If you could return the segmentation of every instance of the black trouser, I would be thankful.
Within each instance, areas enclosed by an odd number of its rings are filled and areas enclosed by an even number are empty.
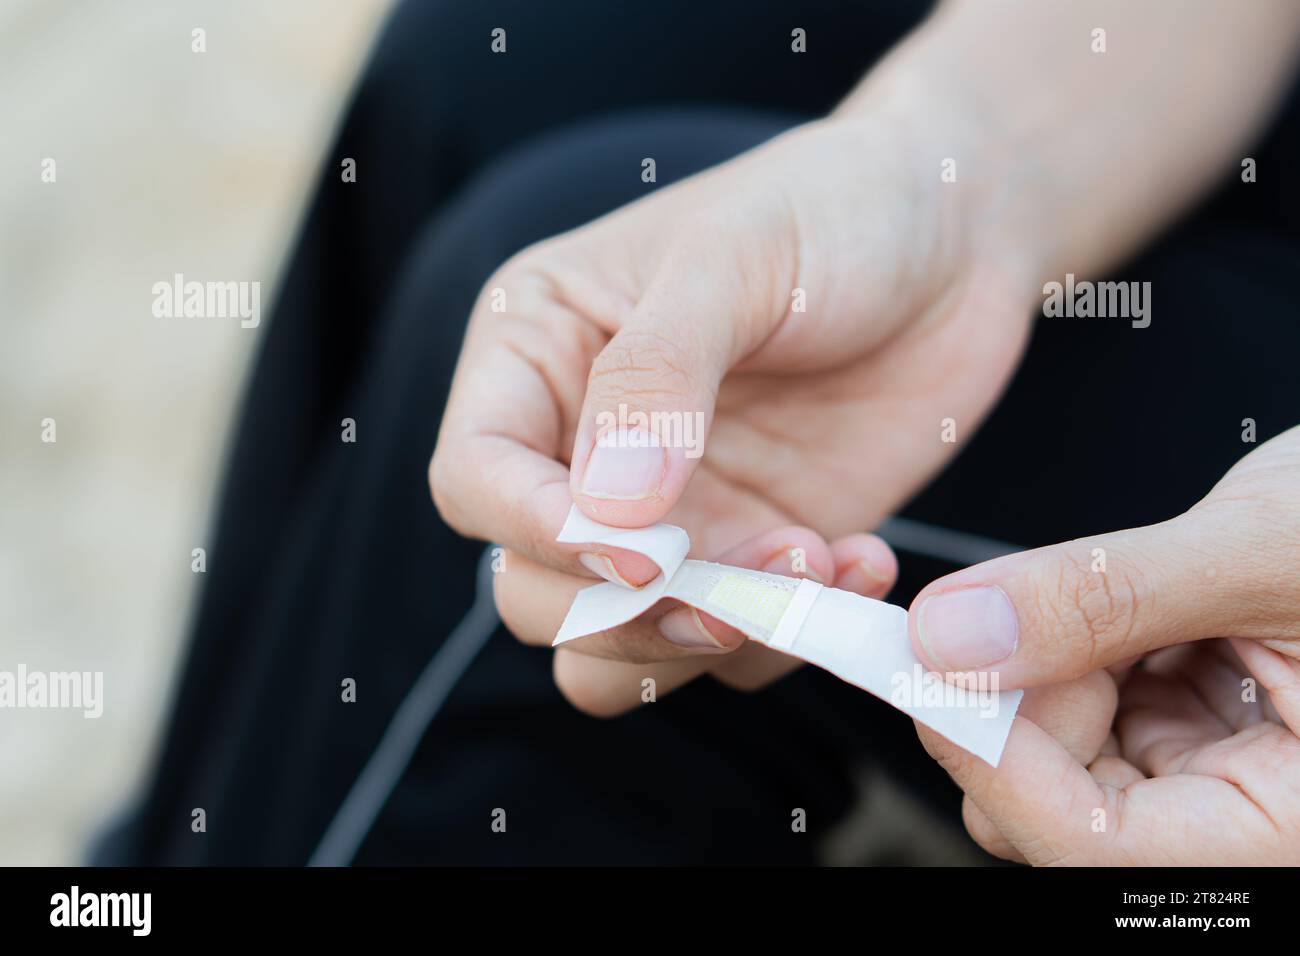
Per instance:
[[[271,320],[235,436],[195,628],[160,757],[138,814],[106,845],[103,860],[144,863],[300,863],[306,860],[414,679],[469,607],[479,544],[458,539],[435,516],[425,474],[468,310],[483,281],[511,252],[645,194],[639,159],[656,156],[660,186],[720,161],[828,108],[921,13],[914,4],[756,3],[664,2],[652,4],[493,4],[405,3],[377,47],[330,155]],[[736,694],[706,679],[614,722],[575,713],[551,685],[549,651],[524,647],[500,631],[460,680],[363,846],[358,862],[504,863],[813,861],[816,842],[851,804],[851,766],[869,756],[893,766],[920,797],[955,812],[956,793],[920,750],[908,720],[872,698],[810,668],[757,695]],[[1281,170],[1296,158],[1291,120],[1257,156],[1262,182],[1227,185],[1225,194],[1120,277],[1153,282],[1153,325],[1140,331],[1118,320],[1041,320],[1022,369],[984,431],[906,513],[911,517],[1027,545],[1158,520],[1189,506],[1242,453],[1240,419],[1256,418],[1262,440],[1296,420],[1296,329],[1289,282],[1299,264],[1295,202]],[[905,556],[899,604],[942,567]],[[809,53],[790,53],[790,29],[807,29]],[[489,33],[506,28],[508,54],[491,54]],[[809,833],[791,833],[792,809],[807,811]],[[357,182],[340,181],[341,158],[357,160]],[[340,441],[342,419],[356,420],[356,443]],[[191,831],[193,809],[205,809],[207,832]],[[491,830],[495,809],[507,811],[507,833]],[[356,680],[356,703],[340,699],[346,678]]]

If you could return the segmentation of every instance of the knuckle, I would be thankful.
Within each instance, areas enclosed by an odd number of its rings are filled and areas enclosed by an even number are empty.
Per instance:
[[[571,706],[588,716],[604,719],[616,717],[630,710],[634,706],[620,696],[613,693],[607,681],[601,679],[598,661],[578,653],[556,652],[553,663],[553,679],[559,692]]]
[[[603,643],[602,656],[625,663],[646,665],[658,663],[682,653],[674,649],[665,654],[663,645],[667,643],[643,633],[642,629],[634,623],[600,632],[600,639]]]
[[[475,537],[467,515],[459,503],[459,496],[455,487],[454,469],[450,468],[445,454],[436,450],[428,468],[428,481],[432,498],[435,508],[443,522],[463,537]]]
[[[969,766],[968,759],[966,752],[954,746],[942,746],[936,750],[926,746],[931,756],[946,773],[964,789],[963,781],[967,780],[969,776],[968,770]]]
[[[1081,638],[1086,642],[1088,670],[1109,658],[1123,656],[1125,648],[1132,647],[1144,589],[1138,570],[1119,561],[1104,570],[1095,570],[1089,557],[1070,550],[1059,563],[1050,590],[1050,616],[1061,641],[1075,641]]]
[[[999,830],[977,806],[969,795],[964,795],[961,810],[963,823],[969,836],[985,851],[995,855],[1001,855],[998,851],[1002,850],[1007,842]]]
[[[521,609],[513,591],[511,574],[495,574],[493,578],[493,595],[495,605],[502,623],[511,634],[522,643],[529,644],[525,633],[529,623],[518,613]]]
[[[588,378],[588,390],[595,395],[609,394],[620,399],[634,396],[650,404],[690,395],[693,386],[691,353],[692,344],[656,331],[625,329],[610,341],[593,362]]]
[[[556,273],[554,258],[549,252],[546,243],[520,250],[495,270],[481,286],[471,314],[471,322],[497,324],[506,321],[537,318],[539,310],[560,298],[558,290],[563,285]],[[498,308],[498,296],[503,293],[505,297]]]

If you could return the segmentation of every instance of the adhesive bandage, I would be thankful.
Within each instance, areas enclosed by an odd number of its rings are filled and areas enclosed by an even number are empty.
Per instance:
[[[553,643],[558,645],[627,623],[667,597],[688,604],[738,629],[751,639],[815,665],[880,698],[996,767],[999,760],[1023,692],[998,690],[986,675],[959,688],[925,669],[911,648],[904,608],[800,579],[697,560],[686,560],[691,545],[685,530],[665,523],[642,529],[613,528],[588,519],[574,506],[556,541],[563,543],[600,544],[641,553],[659,566],[660,574],[640,590],[609,582],[596,584],[578,593]]]

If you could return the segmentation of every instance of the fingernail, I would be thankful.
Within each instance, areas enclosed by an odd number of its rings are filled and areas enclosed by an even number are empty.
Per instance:
[[[943,593],[926,599],[919,609],[918,631],[923,645],[934,663],[944,669],[955,671],[977,669],[1001,662],[1013,654],[1018,644],[1018,622],[1015,610],[1005,593],[999,587],[977,587]]]
[[[877,568],[868,562],[860,559],[854,563],[854,567],[862,573],[867,579],[876,584],[884,584],[889,583],[890,578],[885,572]]]
[[[884,573],[862,560],[857,560],[847,567],[836,579],[836,587],[856,593],[879,593],[890,582]]]
[[[579,562],[590,571],[610,582],[634,589],[637,587],[621,576],[610,557],[603,554],[591,552],[583,552],[578,555]]]
[[[766,573],[780,574],[787,576],[798,575],[806,577],[820,584],[825,584],[824,579],[819,575],[807,564],[806,557],[802,549],[792,548],[785,548],[774,555],[762,566],[761,570]]]
[[[658,493],[663,481],[666,463],[665,449],[658,444],[658,439],[648,432],[636,428],[608,433],[599,439],[588,460],[581,487],[584,494],[595,498],[630,501],[647,499]]]
[[[658,627],[663,637],[677,646],[695,648],[704,647],[719,649],[723,646],[704,626],[696,610],[688,606],[671,611],[660,618],[658,622]]]

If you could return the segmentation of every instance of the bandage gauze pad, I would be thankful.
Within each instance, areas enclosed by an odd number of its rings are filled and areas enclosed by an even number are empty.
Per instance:
[[[671,598],[697,608],[738,629],[749,638],[813,664],[882,699],[996,767],[1023,692],[995,690],[984,674],[978,682],[956,687],[926,670],[911,648],[905,609],[815,582],[686,558],[691,542],[683,529],[665,524],[639,529],[614,528],[592,521],[574,507],[557,539],[561,543],[606,545],[644,554],[660,568],[660,574],[642,589],[631,589],[609,581],[583,589],[576,597],[554,641],[555,646],[624,624],[643,614],[661,599]]]

